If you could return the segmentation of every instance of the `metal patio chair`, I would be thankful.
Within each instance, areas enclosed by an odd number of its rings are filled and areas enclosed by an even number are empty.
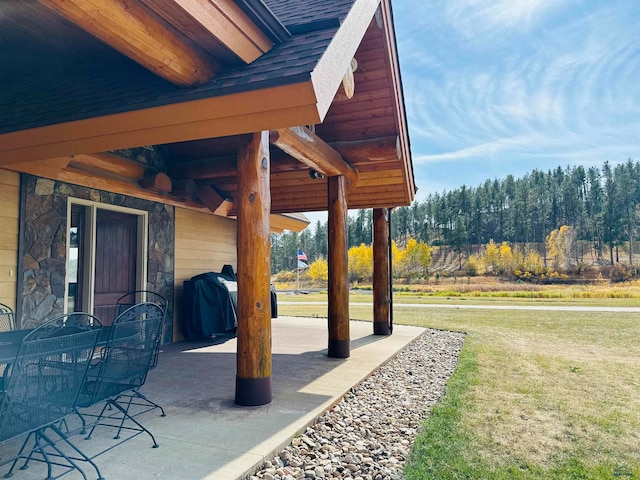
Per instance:
[[[145,432],[149,435],[153,442],[153,447],[157,449],[158,445],[152,433],[135,418],[142,413],[129,411],[137,404],[135,399],[142,398],[149,402],[138,390],[145,383],[148,371],[151,367],[164,315],[162,308],[155,304],[146,302],[134,305],[120,314],[114,321],[110,328],[110,336],[102,352],[100,361],[90,367],[78,404],[79,408],[87,408],[104,401],[105,405],[97,416],[86,412],[80,412],[83,417],[96,417],[86,438],[90,439],[97,425],[116,428],[117,432],[114,438],[119,440],[122,430],[134,431],[135,433],[123,441]]]
[[[157,343],[154,350],[154,357],[150,369],[156,368],[159,360],[160,346],[162,339],[163,328],[166,318],[168,306],[168,302],[166,298],[160,294],[149,290],[136,290],[126,293],[117,300],[115,310],[116,318],[130,308],[139,303],[152,303],[158,305],[163,311],[163,319]],[[152,409],[159,409],[162,417],[166,416],[165,412],[162,406],[150,400],[136,389],[134,393],[137,402],[143,402]]]
[[[152,303],[158,305],[163,311],[163,324],[166,319],[168,307],[168,302],[166,298],[160,294],[149,290],[136,290],[127,293],[119,298],[116,302],[115,315],[115,319],[126,310],[139,303]],[[160,335],[158,339],[158,343],[155,348],[154,357],[151,368],[155,368],[157,365],[159,356],[160,344],[162,340],[162,335]],[[161,333],[163,329],[163,325],[161,326]]]
[[[14,312],[12,308],[4,304],[0,303],[0,331],[10,331],[15,329],[15,321]]]
[[[60,424],[73,412],[94,352],[99,333],[100,321],[91,315],[83,313],[74,313],[54,318],[33,330],[23,339],[15,360],[7,370],[5,388],[0,397],[0,443],[27,433],[26,438],[16,456],[2,463],[14,462],[5,477],[10,477],[21,458],[25,462],[19,469],[26,469],[31,461],[47,463],[47,479],[57,478],[71,470],[78,470],[86,480],[86,475],[78,465],[78,461],[88,461],[101,479],[99,468],[82,451],[69,441],[67,433],[62,431]],[[54,467],[60,467],[63,472],[54,477]]]

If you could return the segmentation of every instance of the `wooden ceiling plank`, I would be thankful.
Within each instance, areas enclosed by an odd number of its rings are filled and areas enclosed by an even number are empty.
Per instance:
[[[373,161],[378,161],[382,160],[387,161],[390,159],[400,159],[402,154],[398,136],[394,135],[377,138],[363,140],[339,142],[329,144],[335,149],[346,159],[352,163],[359,162],[367,163]]]
[[[37,0],[43,5],[57,12],[68,20],[95,36],[134,61],[161,77],[177,85],[186,86],[199,85],[213,78],[219,69],[214,60],[166,25],[161,19],[140,3],[123,0]]]
[[[273,43],[249,18],[232,0],[141,0],[144,4],[178,30],[182,32],[196,44],[200,45],[208,51],[216,50],[218,43],[223,45],[246,63],[251,63],[272,48]]]
[[[344,175],[350,183],[351,188],[356,187],[358,175],[356,170],[343,159],[339,153],[328,145],[319,137],[306,127],[292,127],[274,130],[270,131],[270,142],[285,152],[318,172],[328,176]]]

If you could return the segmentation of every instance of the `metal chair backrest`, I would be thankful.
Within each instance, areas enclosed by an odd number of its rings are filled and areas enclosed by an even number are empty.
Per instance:
[[[115,319],[126,310],[139,303],[153,303],[162,308],[165,316],[166,316],[168,303],[165,297],[155,292],[147,290],[138,290],[129,292],[122,296],[116,301],[115,315]]]
[[[4,304],[0,303],[0,331],[10,331],[15,329],[15,322],[14,313],[12,308]]]
[[[83,313],[74,313],[54,318],[33,330],[23,339],[15,360],[5,374],[5,387],[0,399],[0,442],[21,434],[31,432],[55,423],[73,412],[89,365],[93,355],[100,329],[100,321],[91,315]]]
[[[126,310],[114,320],[101,362],[88,375],[87,386],[80,406],[86,406],[115,397],[127,391],[138,388],[144,384],[148,371],[151,367],[159,337],[164,314],[163,309],[154,303],[139,303]]]

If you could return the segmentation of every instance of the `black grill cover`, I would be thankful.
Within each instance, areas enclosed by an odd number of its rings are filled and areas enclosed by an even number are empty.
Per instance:
[[[195,276],[184,282],[184,335],[187,340],[193,340],[223,334],[235,334],[237,326],[237,286],[236,277],[232,270],[224,269],[221,273],[211,272]],[[277,299],[275,288],[271,285],[271,318],[277,317]]]
[[[191,340],[221,334],[227,334],[234,333],[237,326],[237,284],[235,279],[221,273],[210,272],[193,277],[188,281],[184,281],[184,297],[185,313],[184,332],[186,339]]]

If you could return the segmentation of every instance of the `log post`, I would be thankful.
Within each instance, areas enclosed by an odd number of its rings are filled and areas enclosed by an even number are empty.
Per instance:
[[[251,406],[268,404],[272,401],[271,382],[272,365],[271,350],[270,262],[270,222],[269,145],[268,132],[254,133],[252,140],[240,150],[238,157],[238,200],[237,245],[238,269],[237,275],[238,301],[237,353],[237,369],[235,402],[240,405]]]
[[[387,222],[387,209],[373,209],[373,324],[373,331],[374,335],[390,335],[390,288],[389,275],[390,269],[389,246],[389,226]]]
[[[349,307],[347,219],[346,182],[345,176],[340,175],[328,178],[328,328],[329,332],[328,357],[345,358],[350,357]]]

